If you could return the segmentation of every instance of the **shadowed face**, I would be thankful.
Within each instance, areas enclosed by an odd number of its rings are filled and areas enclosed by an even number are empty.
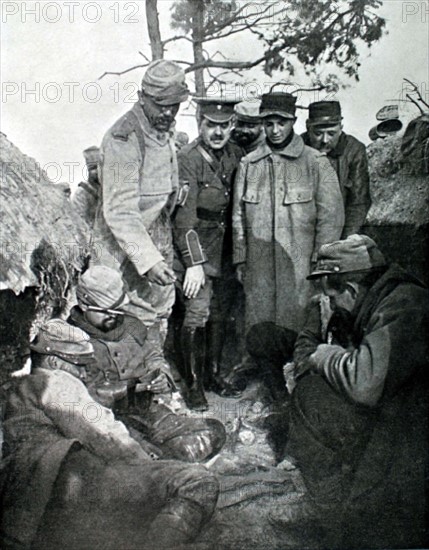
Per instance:
[[[156,130],[164,132],[168,131],[172,125],[180,107],[180,103],[169,105],[161,105],[155,102],[151,97],[140,92],[139,95],[140,104],[141,104],[144,112],[150,123]]]
[[[120,326],[123,322],[123,316],[119,314],[115,315],[112,311],[107,312],[99,311],[93,311],[88,309],[84,311],[84,317],[86,321],[96,328],[104,332],[108,332]]]
[[[291,133],[295,122],[295,118],[291,119],[284,118],[280,116],[275,115],[269,116],[264,119],[264,126],[268,142],[274,145],[279,145],[287,139]]]
[[[345,310],[350,313],[354,310],[359,293],[359,285],[353,282],[346,283],[342,291],[332,288],[329,284],[328,277],[324,275],[321,279],[321,284],[324,294],[329,297],[330,305],[333,310]]]
[[[213,150],[220,150],[225,146],[229,139],[232,128],[232,120],[225,122],[216,122],[203,118],[200,124],[200,135],[204,143]]]
[[[328,153],[334,149],[338,143],[342,130],[342,124],[339,124],[327,126],[313,126],[307,125],[307,129],[311,147],[325,153]]]
[[[250,122],[238,120],[236,122],[235,128],[233,132],[233,136],[237,144],[244,147],[249,145],[257,139],[261,133],[262,129],[262,122]]]

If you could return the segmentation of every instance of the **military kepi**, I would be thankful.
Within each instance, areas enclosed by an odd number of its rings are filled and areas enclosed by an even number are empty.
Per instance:
[[[149,65],[142,80],[142,89],[147,95],[151,96],[156,103],[167,106],[177,104],[186,100],[188,96],[189,91],[186,84],[184,71],[178,64],[172,61],[164,60],[156,60]]]
[[[343,240],[330,243],[321,246],[318,254],[317,263],[315,269],[306,279],[314,279],[327,275],[356,272],[366,271],[385,266],[386,260],[374,241],[369,236],[354,234]]]
[[[94,361],[94,352],[93,347],[89,340],[89,336],[78,327],[69,325],[66,321],[58,318],[49,320],[42,325],[34,341],[30,343],[30,349],[38,353],[45,355],[54,355],[59,357],[68,362],[79,365],[84,365]]]
[[[200,116],[212,122],[225,123],[231,120],[234,115],[234,107],[238,100],[225,98],[203,97],[195,97],[194,100],[200,107]]]
[[[336,125],[340,123],[342,119],[342,115],[340,103],[337,101],[320,101],[309,104],[309,117],[306,123],[310,126],[325,126]]]
[[[260,112],[260,117],[279,116],[288,119],[294,119],[296,110],[296,97],[291,94],[283,92],[270,92],[262,95],[261,101]]]

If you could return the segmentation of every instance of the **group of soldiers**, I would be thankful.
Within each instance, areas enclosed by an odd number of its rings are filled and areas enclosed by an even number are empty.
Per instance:
[[[270,516],[273,524],[284,529],[302,522],[307,526],[323,525],[329,538],[332,525],[342,525],[329,547],[383,547],[421,544],[425,537],[425,469],[426,461],[428,292],[419,281],[397,266],[389,266],[372,238],[359,234],[371,203],[365,146],[342,130],[341,104],[333,100],[310,103],[306,134],[295,135],[296,99],[292,94],[270,91],[259,100],[235,102],[219,98],[197,98],[199,137],[176,152],[173,121],[188,93],[183,70],[174,62],[159,59],[146,69],[137,103],[106,132],[100,151],[88,150],[89,178],[76,194],[75,206],[92,197],[85,210],[92,227],[93,252],[89,268],[81,275],[77,289],[77,303],[66,322],[56,318],[45,324],[31,344],[33,373],[15,385],[7,406],[4,424],[7,467],[3,505],[2,540],[5,548],[79,546],[78,540],[105,548],[134,547],[168,547],[191,541],[214,513],[218,492],[217,478],[199,463],[208,461],[222,449],[226,435],[221,421],[175,414],[169,396],[178,388],[164,352],[169,319],[176,346],[176,364],[186,405],[197,412],[207,410],[206,390],[234,399],[242,390],[255,372],[266,384],[272,406],[282,414],[278,460],[288,457],[299,465],[308,490],[304,501]],[[246,349],[243,365],[253,362],[253,369],[239,368],[227,380],[221,368],[227,320],[238,297],[244,301]],[[88,485],[99,487],[96,507],[85,489]],[[76,515],[91,517],[75,533]]]

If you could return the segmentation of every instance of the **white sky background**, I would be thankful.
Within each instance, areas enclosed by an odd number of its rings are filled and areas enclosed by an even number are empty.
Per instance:
[[[54,181],[67,181],[74,188],[82,178],[83,161],[82,150],[91,145],[98,145],[106,131],[117,118],[131,107],[144,69],[138,69],[122,76],[108,76],[98,81],[104,71],[120,71],[143,62],[139,50],[150,56],[146,26],[144,1],[125,2],[104,0],[99,2],[82,1],[2,2],[1,65],[2,93],[1,102],[2,130],[21,151],[37,160]],[[424,98],[429,102],[428,45],[429,6],[427,1],[385,0],[379,14],[387,19],[388,34],[370,50],[361,47],[360,83],[343,77],[348,88],[340,90],[336,96],[342,103],[345,130],[368,144],[368,131],[376,122],[375,115],[388,99],[404,97],[403,76],[417,83]],[[222,54],[233,59],[252,59],[261,54],[255,37],[237,35],[222,43]],[[177,127],[196,137],[196,123],[183,106],[177,119]],[[169,27],[171,0],[159,0],[163,38],[173,34]],[[184,58],[191,46],[185,40],[170,45],[165,58],[176,59]],[[276,74],[271,79],[256,70],[254,74],[263,89],[284,76]],[[405,122],[419,113],[413,105],[400,104],[402,118]],[[296,131],[303,131],[307,111],[299,111]],[[298,102],[303,105],[315,99],[310,93],[299,97]],[[308,81],[297,76],[293,80],[301,85],[307,85]],[[220,46],[213,43],[212,53]],[[75,168],[69,163],[80,163]]]

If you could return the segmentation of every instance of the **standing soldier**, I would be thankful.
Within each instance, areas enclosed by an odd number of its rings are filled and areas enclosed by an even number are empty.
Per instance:
[[[118,269],[127,285],[130,298],[129,309],[149,327],[149,339],[160,348],[163,343],[161,332],[166,329],[166,322],[174,302],[174,273],[172,269],[173,255],[170,215],[171,202],[178,188],[178,172],[174,140],[171,128],[180,105],[188,96],[184,72],[176,63],[165,60],[157,60],[150,64],[143,78],[138,100],[131,109],[114,124],[104,137],[101,148],[101,162],[100,169],[102,193],[94,229],[94,263]]]
[[[177,209],[174,225],[175,246],[177,253],[178,294],[183,302],[185,313],[181,333],[182,369],[187,388],[186,402],[190,408],[204,410],[208,407],[204,393],[202,376],[205,362],[205,345],[206,341],[205,326],[210,317],[207,337],[209,357],[205,379],[205,387],[226,395],[229,389],[219,376],[220,362],[224,340],[225,316],[234,297],[235,283],[231,261],[232,247],[230,215],[230,206],[233,177],[241,155],[241,149],[228,142],[233,125],[234,103],[210,98],[197,99],[200,109],[199,138],[181,150],[178,157],[180,178],[189,183],[189,193],[185,203]]]
[[[235,110],[236,120],[235,127],[232,133],[232,137],[235,143],[243,148],[246,154],[248,154],[256,149],[260,145],[265,143],[265,132],[263,126],[262,119],[259,114],[260,100],[255,99],[251,100],[246,100],[235,105]]]
[[[371,200],[369,186],[369,180],[368,163],[365,146],[354,137],[342,131],[342,116],[340,103],[336,101],[322,101],[309,104],[309,117],[306,123],[308,131],[302,135],[304,143],[326,154],[337,174],[344,203],[345,211],[345,223],[342,235],[343,239],[352,234],[358,233],[363,225],[368,211],[371,205]]]
[[[95,146],[91,146],[83,151],[83,153],[88,173],[87,181],[80,182],[71,200],[72,204],[75,209],[85,221],[91,229],[93,227],[99,198],[99,191],[100,187],[98,174],[99,148]]]

